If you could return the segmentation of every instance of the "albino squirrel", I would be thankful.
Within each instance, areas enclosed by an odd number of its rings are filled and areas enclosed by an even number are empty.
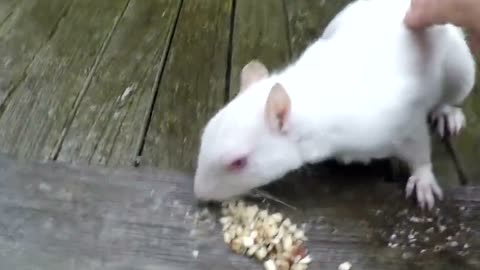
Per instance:
[[[408,164],[411,174],[405,189],[407,198],[415,191],[420,208],[433,208],[436,197],[441,200],[443,195],[432,169],[428,116],[437,122],[437,131],[443,136],[445,130],[450,134],[457,134],[466,123],[463,111],[458,107],[472,90],[475,82],[475,63],[462,30],[452,25],[434,26],[420,32],[413,32],[402,23],[411,0],[358,0],[346,6],[328,25],[320,38],[310,45],[296,61],[278,72],[269,72],[263,64],[256,60],[251,61],[241,70],[239,94],[210,119],[203,131],[194,181],[194,194],[201,200],[223,200],[246,193],[253,189],[267,184],[308,163],[315,163],[334,158],[347,163],[353,161],[368,162],[372,159],[396,157]]]

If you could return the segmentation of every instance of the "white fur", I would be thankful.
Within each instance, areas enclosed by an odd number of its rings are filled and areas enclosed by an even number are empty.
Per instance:
[[[355,161],[367,162],[373,158],[397,157],[406,162],[411,170],[412,175],[406,189],[408,197],[417,186],[417,198],[421,206],[433,207],[435,195],[442,199],[442,192],[432,171],[430,141],[426,117],[433,111],[441,112],[444,107],[458,105],[467,97],[474,84],[475,63],[460,29],[450,25],[432,27],[423,32],[413,33],[404,26],[403,19],[411,0],[359,0],[350,4],[335,17],[318,40],[307,48],[300,58],[286,68],[252,84],[217,113],[208,123],[203,132],[194,183],[194,191],[198,198],[209,200],[221,200],[245,193],[254,188],[270,183],[306,163],[319,162],[333,157],[346,162]],[[291,101],[291,112],[288,119],[286,135],[269,130],[264,116],[267,97],[273,85],[278,82],[284,87]],[[248,165],[242,172],[230,173],[224,169],[228,162],[244,155],[248,155]],[[459,128],[461,120],[457,114],[451,116],[453,130]]]

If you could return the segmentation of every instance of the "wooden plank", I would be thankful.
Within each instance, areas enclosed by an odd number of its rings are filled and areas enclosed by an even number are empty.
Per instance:
[[[10,18],[13,13],[14,9],[17,3],[22,1],[10,0],[3,0],[1,1],[0,2],[0,28],[4,22]]]
[[[284,67],[288,64],[289,56],[289,50],[287,20],[286,15],[282,1],[274,0],[265,0],[261,1],[249,0],[236,1],[232,47],[230,85],[230,98],[232,98],[239,92],[239,78],[241,70],[247,63],[253,59],[257,59],[264,63],[269,70],[275,70]]]
[[[71,1],[56,0],[50,1],[1,1],[0,10],[0,74],[3,74],[0,78],[0,112],[4,110],[4,103],[7,98],[18,85],[25,75],[26,70],[41,47],[49,40],[56,30],[58,24],[67,11]],[[15,3],[17,6],[13,9]]]
[[[292,56],[295,58],[299,56],[307,46],[320,36],[323,33],[324,29],[337,13],[353,0],[339,0],[335,1],[331,0],[315,0],[293,1],[284,0],[288,16],[288,24],[290,35],[290,45],[292,49]]]
[[[452,144],[458,156],[459,162],[461,162],[465,173],[471,184],[480,184],[480,168],[478,165],[478,160],[480,156],[480,104],[479,106],[480,98],[480,72],[477,71],[476,83],[475,87],[469,97],[465,101],[463,108],[466,118],[467,124],[466,128],[462,130],[459,136],[451,138]],[[478,59],[477,62],[477,68],[478,66]]]
[[[184,1],[182,7],[164,72],[162,76],[151,120],[145,141],[141,164],[155,165],[161,168],[172,169],[191,170],[195,164],[200,132],[208,118],[222,105],[225,97],[228,43],[232,8],[232,1],[217,0],[209,1]]]
[[[460,185],[461,181],[460,176],[458,171],[459,167],[457,167],[451,154],[447,149],[445,144],[439,137],[435,132],[432,136],[432,159],[434,172],[436,173],[438,183],[444,188],[447,187],[454,187]],[[464,167],[464,164],[460,164],[461,167]]]
[[[192,196],[192,179],[184,174],[166,172],[148,168],[134,169],[128,168],[120,169],[68,165],[60,163],[19,162],[0,156],[0,268],[5,269],[71,270],[78,269],[136,269],[140,270],[165,269],[173,270],[188,269],[263,269],[255,261],[236,255],[223,243],[220,223],[216,221],[219,209],[213,205],[207,208],[196,203]],[[480,187],[458,188],[446,192],[448,199],[437,214],[425,215],[433,218],[434,222],[420,223],[412,217],[421,217],[422,213],[403,199],[403,194],[395,185],[382,183],[375,179],[363,179],[345,180],[341,176],[318,182],[319,173],[313,177],[298,179],[299,175],[292,175],[283,181],[266,188],[281,199],[297,207],[296,211],[271,202],[256,201],[261,207],[268,206],[273,211],[280,211],[299,224],[305,222],[308,248],[313,259],[310,269],[336,269],[339,263],[349,259],[357,270],[403,269],[477,269],[480,264],[480,199]],[[392,233],[398,233],[397,239],[401,244],[408,241],[407,235],[400,234],[402,230],[407,232],[416,231],[417,244],[428,251],[419,256],[419,248],[387,248]],[[458,245],[437,253],[429,251],[436,245],[444,245],[448,234],[453,234]],[[429,235],[425,230],[437,222],[446,227],[442,234],[436,230]],[[469,244],[469,255],[457,255],[465,243]],[[194,250],[198,250],[198,258],[191,255]],[[471,233],[459,229],[471,227]],[[421,240],[428,234],[430,241]]]
[[[150,105],[157,89],[156,78],[163,67],[167,51],[181,2],[176,0],[132,0],[114,33],[89,87],[80,105],[77,113],[66,135],[58,159],[64,161],[116,165],[134,165],[139,149],[139,143],[143,138],[143,132],[146,117],[150,114]]]
[[[127,0],[117,1],[106,1],[86,0],[84,1],[75,1],[50,38],[36,55],[18,82],[14,91],[6,104],[0,119],[0,149],[4,152],[13,154],[21,158],[46,159],[54,157],[59,142],[85,90],[89,83],[98,61],[119,17],[126,7]],[[36,20],[31,18],[27,24],[34,25]],[[47,7],[55,2],[48,1]],[[31,12],[39,13],[39,9]]]

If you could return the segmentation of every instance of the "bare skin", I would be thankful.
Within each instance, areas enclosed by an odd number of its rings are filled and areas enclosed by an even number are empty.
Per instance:
[[[412,0],[410,8],[405,17],[405,24],[412,29],[416,30],[420,30],[430,26],[448,23],[464,28],[469,34],[470,45],[474,53],[479,56],[480,42],[480,1],[476,0]]]

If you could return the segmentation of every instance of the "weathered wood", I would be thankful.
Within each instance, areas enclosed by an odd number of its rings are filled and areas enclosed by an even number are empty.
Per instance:
[[[1,156],[0,164],[0,269],[72,270],[77,269],[167,269],[171,270],[190,269],[263,269],[255,261],[236,255],[223,243],[221,229],[217,221],[218,208],[212,205],[207,213],[204,206],[197,204],[192,195],[192,179],[185,175],[146,168],[120,169],[66,165],[61,163],[34,163],[11,160]],[[444,202],[437,217],[431,217],[446,227],[445,233],[435,232],[427,235],[432,239],[426,243],[422,240],[428,227],[437,225],[412,222],[412,217],[423,215],[403,199],[401,191],[391,184],[386,184],[373,179],[346,180],[341,177],[325,179],[318,175],[300,180],[293,174],[282,181],[267,187],[270,192],[299,209],[295,212],[278,204],[257,202],[273,211],[280,211],[299,224],[305,222],[309,249],[313,259],[310,269],[336,269],[339,263],[349,259],[358,270],[411,269],[477,269],[480,264],[479,220],[480,214],[480,187],[459,188],[447,192],[448,201]],[[418,248],[393,249],[386,246],[391,235],[397,231],[400,243],[408,242],[398,231],[418,231],[417,243],[429,251],[419,255]],[[430,251],[435,245],[445,243],[447,235],[454,234],[460,226],[471,227],[471,234],[463,230],[454,238],[459,244],[436,254]],[[466,241],[470,246],[467,256],[456,255]],[[199,251],[196,259],[192,254],[193,250]],[[461,211],[458,206],[467,206]]]
[[[14,8],[20,1],[12,0],[2,0],[4,1],[0,1],[0,28],[4,22],[13,14]]]
[[[3,112],[5,100],[24,78],[26,70],[39,50],[51,37],[55,32],[60,21],[67,11],[71,1],[59,0],[54,0],[50,1],[1,1],[0,10],[0,95],[0,108]],[[13,3],[17,5],[13,10]]]
[[[225,98],[228,42],[232,9],[232,1],[217,0],[209,1],[184,1],[179,18],[164,72],[162,76],[150,124],[145,141],[141,163],[155,165],[161,168],[191,170],[195,164],[200,133],[208,118],[222,105]]]
[[[58,159],[63,161],[115,165],[134,165],[139,149],[139,143],[143,138],[143,130],[150,112],[150,105],[158,86],[157,77],[163,67],[166,54],[180,7],[181,1],[175,0],[132,0],[119,23],[93,77],[92,82],[79,106],[77,113],[64,139]]]
[[[479,240],[475,238],[479,232],[479,222],[476,216],[480,209],[478,205],[478,187],[445,189],[446,200],[436,204],[439,208],[432,213],[425,213],[417,208],[414,201],[405,201],[402,185],[386,184],[372,167],[370,174],[360,166],[358,171],[332,170],[327,167],[308,176],[295,174],[286,177],[285,181],[270,185],[267,189],[283,201],[300,209],[301,214],[296,214],[294,210],[287,213],[312,226],[309,232],[309,249],[319,261],[312,269],[336,269],[336,265],[345,260],[352,261],[356,269],[454,269],[477,269],[480,265]],[[473,247],[467,257],[458,256],[458,250],[462,250],[465,243]],[[453,239],[459,245],[452,247],[448,246],[447,237],[459,233]],[[417,219],[419,217],[433,218],[431,222],[420,223]],[[446,244],[448,247],[439,253],[433,252],[436,246],[444,248]],[[412,245],[409,234],[415,234],[415,246]],[[388,242],[399,244],[397,248],[388,248]],[[438,224],[445,225],[445,231],[440,233]],[[428,233],[431,227],[435,227],[435,233]],[[466,227],[473,229],[473,233],[468,233]]]
[[[239,92],[239,78],[241,70],[250,60],[257,59],[264,63],[267,68],[272,71],[282,68],[288,63],[289,57],[289,50],[287,22],[284,6],[282,1],[274,0],[265,0],[261,1],[249,0],[236,1],[232,47],[230,83],[230,98],[232,98]]]
[[[290,45],[292,49],[292,56],[295,58],[299,56],[307,46],[320,36],[323,33],[324,29],[337,13],[353,0],[315,0],[293,1],[284,0],[288,16],[288,26],[290,34]]]
[[[13,154],[21,158],[38,159],[45,159],[52,158],[55,154],[59,141],[66,130],[88,84],[113,30],[127,3],[127,0],[111,1],[84,0],[86,1],[75,1],[57,27],[55,32],[50,31],[50,37],[33,59],[17,83],[14,91],[6,104],[0,119],[0,149],[4,152]],[[39,9],[30,10],[48,22],[52,21],[50,17],[46,18],[42,8],[48,11],[51,5],[56,6],[56,1],[23,1],[37,3]],[[31,26],[44,23],[35,18],[30,18],[25,23]],[[25,29],[21,38],[29,40],[25,35]],[[17,50],[20,43],[15,44]],[[38,31],[34,28],[30,31]],[[15,29],[10,30],[16,33]]]
[[[144,150],[146,164],[167,168],[189,170],[193,164],[201,127],[223,102],[228,88],[235,90],[240,67],[256,56],[271,68],[280,67],[288,58],[287,32],[281,24],[285,14],[280,1],[236,1],[231,74],[228,70],[232,1],[184,1],[165,70],[161,70],[164,49],[172,24],[174,9],[181,1],[165,8],[165,17],[156,9],[166,2],[134,0],[127,6],[127,1],[75,1],[72,7],[68,1],[30,1],[24,0],[0,27],[0,55],[9,65],[0,65],[2,90],[16,89],[8,99],[0,120],[0,148],[21,157],[38,158],[55,156],[59,139],[66,135],[59,158],[66,161],[88,160],[105,164],[122,164],[131,162],[130,150],[135,148],[134,134],[142,134],[143,117],[152,104],[145,105],[153,93],[156,75],[162,75]],[[263,269],[260,265],[230,252],[223,242],[219,226],[214,219],[218,213],[215,208],[205,214],[193,198],[191,176],[145,168],[117,169],[55,163],[29,163],[0,157],[0,269],[146,269]],[[480,265],[480,187],[445,189],[447,200],[441,203],[438,215],[431,217],[435,222],[417,223],[415,217],[423,216],[414,204],[403,199],[403,187],[381,182],[382,175],[368,175],[321,166],[316,169],[294,173],[265,189],[299,209],[295,211],[270,202],[270,207],[289,215],[293,221],[306,224],[309,248],[314,260],[310,269],[335,269],[342,261],[352,261],[355,269],[432,269],[478,269]],[[322,29],[317,27],[334,15],[333,11],[317,12],[316,5],[323,1],[284,1],[289,20],[292,55],[297,55]],[[114,102],[141,75],[136,89],[120,104]],[[435,245],[445,246],[448,235],[454,238],[443,252],[431,253]],[[401,245],[395,249],[386,247],[393,234]],[[69,134],[66,129],[76,113],[86,121],[75,120]],[[77,132],[86,136],[85,142],[75,146]],[[407,235],[413,230],[418,233],[414,247]],[[441,228],[437,222],[445,226],[445,231],[428,233],[429,227]],[[461,256],[465,243],[470,244],[469,254]],[[99,106],[86,116],[91,104]],[[198,259],[191,255],[193,250],[199,250]],[[471,127],[472,139],[479,134]],[[115,111],[122,121],[115,123]],[[324,2],[330,7],[339,2]]]
[[[444,187],[448,186],[453,187],[460,185],[461,181],[458,169],[451,154],[446,147],[445,142],[440,139],[438,135],[435,132],[432,136],[432,159],[434,170],[437,176],[437,181]],[[466,165],[461,162],[460,166],[463,168]]]
[[[480,72],[477,71],[476,84],[470,96],[466,99],[464,104],[462,107],[466,116],[467,124],[466,128],[462,130],[459,136],[451,138],[451,142],[457,153],[459,161],[462,163],[465,173],[471,184],[480,184],[480,169],[478,161],[480,157],[480,89]],[[478,58],[477,60],[477,68],[478,66]]]

